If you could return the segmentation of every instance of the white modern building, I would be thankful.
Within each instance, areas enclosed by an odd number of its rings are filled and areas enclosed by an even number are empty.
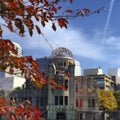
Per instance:
[[[101,68],[99,67],[100,68],[96,68],[86,69],[85,68],[84,73],[85,77],[87,75],[99,75],[103,74],[103,72]]]
[[[108,70],[108,74],[112,75],[113,76],[119,76],[120,78],[120,68],[109,68]]]
[[[18,69],[14,69],[14,70],[16,74],[11,75],[11,73],[10,75],[8,71],[9,69],[9,68],[5,70],[7,71],[4,71],[0,70],[0,88],[3,90],[12,90],[18,87],[22,87],[22,86],[25,82],[25,78],[23,78],[20,74],[20,70]],[[22,50],[21,46],[17,43],[13,42],[15,48],[17,52],[17,56],[20,57],[22,56]]]
[[[120,68],[112,68],[108,69],[108,74],[111,75],[116,84],[116,90],[120,90]]]
[[[80,62],[79,61],[75,60],[75,74],[74,72],[75,76],[79,76],[83,73],[81,71]]]
[[[0,77],[0,90],[11,90],[9,91],[16,89],[14,88],[22,87],[25,81],[25,79],[21,77],[16,76],[13,76],[9,77]]]

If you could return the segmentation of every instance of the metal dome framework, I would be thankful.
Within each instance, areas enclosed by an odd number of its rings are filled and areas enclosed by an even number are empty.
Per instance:
[[[50,58],[59,58],[68,57],[73,58],[73,55],[71,51],[63,47],[60,47],[52,51]]]

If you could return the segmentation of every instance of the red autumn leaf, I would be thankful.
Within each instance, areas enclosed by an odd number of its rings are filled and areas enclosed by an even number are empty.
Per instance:
[[[45,73],[43,72],[41,73],[40,74],[41,77],[45,77]]]
[[[45,27],[45,23],[42,19],[41,22],[41,23],[43,27]]]
[[[64,75],[67,80],[71,79],[70,78],[70,74],[65,72],[64,71]]]
[[[15,120],[15,119],[14,115],[12,115],[9,120]]]
[[[34,5],[34,0],[29,0],[31,3],[32,4]]]
[[[57,8],[54,7],[54,5],[51,9],[51,11],[55,11],[53,12],[57,13]]]
[[[53,78],[49,78],[49,79],[51,82],[52,83],[56,83],[56,80]]]
[[[34,15],[37,11],[34,6],[30,6],[26,8],[26,10],[30,15]]]
[[[41,30],[40,29],[37,25],[35,26],[38,33],[41,34]]]
[[[12,23],[10,20],[8,23],[8,29],[12,32],[13,32],[13,28]]]
[[[43,114],[42,113],[37,106],[33,106],[33,110],[38,114],[41,115],[39,114]]]
[[[63,27],[67,28],[67,24],[65,23],[68,23],[66,19],[60,18],[59,17],[58,22],[59,26],[62,28]]]
[[[22,7],[20,8],[15,11],[16,13],[14,14],[18,13],[20,16],[24,16],[24,8]]]
[[[2,29],[0,25],[0,37],[2,37],[3,30]]]
[[[66,10],[65,12],[72,13],[74,11],[70,10]]]
[[[22,1],[24,0],[18,0],[19,4],[23,7],[25,6],[24,2]]]
[[[46,0],[44,0],[44,6],[48,7],[49,5],[48,1]]]
[[[0,108],[0,114],[5,115],[6,115],[6,111],[2,108]]]
[[[67,89],[67,88],[63,86],[59,86],[59,84],[57,87],[62,89],[66,91]]]
[[[56,27],[54,22],[52,25],[53,30],[56,31]]]
[[[13,74],[14,72],[14,68],[10,68],[9,71],[10,74]]]

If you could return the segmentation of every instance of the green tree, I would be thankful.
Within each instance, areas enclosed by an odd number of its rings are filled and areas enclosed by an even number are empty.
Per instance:
[[[112,91],[108,90],[98,90],[98,96],[99,104],[99,108],[102,109],[113,110],[117,109],[117,102],[114,96]]]
[[[116,90],[118,91],[114,91],[114,93],[113,93],[116,99],[118,106],[118,110],[120,110],[120,90]]]

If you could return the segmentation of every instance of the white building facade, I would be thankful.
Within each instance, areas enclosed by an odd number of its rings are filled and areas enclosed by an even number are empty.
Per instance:
[[[108,74],[115,76],[116,76],[120,77],[120,68],[111,68],[109,69],[108,70]]]
[[[18,87],[22,87],[22,86],[25,82],[25,78],[23,78],[20,74],[20,70],[18,69],[14,69],[14,71],[16,74],[17,75],[12,74],[14,75],[9,74],[8,70],[9,70],[9,67],[8,69],[7,68],[5,72],[1,70],[0,71],[0,88],[3,90],[12,90]],[[15,49],[17,52],[17,56],[20,57],[22,56],[22,50],[21,46],[17,43],[13,42]]]
[[[114,81],[115,81],[116,85],[116,90],[120,90],[120,68],[112,68],[108,69],[108,74],[112,76]]]

